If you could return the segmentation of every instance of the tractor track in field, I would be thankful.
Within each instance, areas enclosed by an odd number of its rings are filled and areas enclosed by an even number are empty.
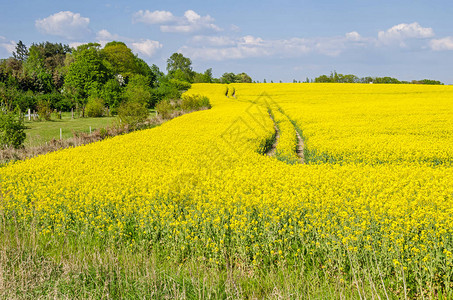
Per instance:
[[[305,162],[304,149],[304,142],[296,127],[294,125],[298,142],[296,148],[296,153],[299,158],[299,163],[303,164],[307,163]]]
[[[297,140],[296,151],[296,155],[299,157],[298,162],[301,164],[305,164],[304,148],[304,141],[300,133],[299,134],[299,129],[296,125],[294,121],[292,120],[279,108],[279,111],[286,116],[293,126],[296,136]],[[266,155],[273,157],[275,157],[276,152],[276,148],[280,137],[280,131],[274,118],[271,111],[269,111],[269,115],[272,121],[273,121],[275,133],[274,141],[272,145],[266,153]]]
[[[272,121],[273,121],[274,127],[275,132],[274,141],[272,145],[268,151],[267,150],[266,155],[273,157],[275,157],[276,149],[280,135],[280,130],[279,130],[275,121],[270,111],[269,114],[269,115]]]

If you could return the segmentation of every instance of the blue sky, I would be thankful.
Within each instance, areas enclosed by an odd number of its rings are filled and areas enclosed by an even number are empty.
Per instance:
[[[59,42],[74,46],[87,42],[98,42],[102,44],[112,40],[123,40],[133,51],[150,64],[155,64],[165,71],[166,60],[173,52],[180,52],[192,59],[194,69],[201,72],[211,67],[215,76],[220,76],[225,72],[246,72],[256,80],[290,81],[316,77],[334,70],[340,73],[362,76],[391,76],[406,80],[431,78],[453,85],[453,3],[449,1],[425,1],[413,0],[395,1],[342,0],[294,1],[287,0],[273,1],[215,1],[111,1],[107,0],[85,1],[53,1],[10,1],[0,0],[0,59],[10,56],[16,43],[21,39],[26,45],[44,41]]]

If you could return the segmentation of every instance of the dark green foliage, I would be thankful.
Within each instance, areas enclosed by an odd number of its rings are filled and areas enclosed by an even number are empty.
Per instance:
[[[24,120],[20,115],[19,111],[13,112],[8,111],[5,106],[0,109],[0,149],[7,147],[11,147],[18,148],[22,147],[26,137],[25,131]]]
[[[435,80],[428,79],[424,79],[422,80],[413,80],[412,83],[415,84],[420,84],[437,85],[443,85],[443,83],[439,81]]]
[[[244,73],[233,74],[235,73],[224,73],[220,79],[220,82],[229,84],[230,83],[252,83],[252,78],[247,74],[243,72]]]
[[[387,84],[410,84],[408,83],[417,84],[423,84],[442,85],[443,83],[439,81],[427,79],[421,80],[413,80],[412,82],[402,81],[395,78],[386,76],[384,77],[371,77],[369,76],[360,78],[355,75],[350,74],[346,75],[340,74],[334,71],[329,75],[331,76],[323,75],[315,78],[314,82],[319,83],[364,83]],[[306,82],[309,82],[308,77]]]
[[[19,41],[16,46],[15,51],[14,53],[13,51],[13,57],[18,60],[21,61],[25,61],[27,58],[29,54],[28,50],[25,44],[20,40]]]

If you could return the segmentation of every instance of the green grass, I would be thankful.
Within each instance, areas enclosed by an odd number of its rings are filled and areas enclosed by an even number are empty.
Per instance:
[[[315,268],[309,270],[302,264],[294,266],[277,265],[264,269],[256,268],[249,265],[240,265],[233,267],[217,266],[202,257],[190,257],[183,261],[175,261],[166,259],[172,254],[160,244],[145,244],[130,247],[125,243],[116,243],[108,240],[101,242],[90,236],[81,239],[75,232],[70,231],[64,236],[43,237],[33,228],[24,228],[20,224],[9,226],[0,215],[0,279],[0,299],[56,299],[222,299],[360,299],[360,294],[352,283],[341,282],[324,271],[319,271]],[[364,286],[361,293],[385,299],[384,291],[374,291],[370,286]]]
[[[57,119],[53,113],[51,121],[29,121],[26,118],[25,125],[27,128],[25,131],[27,136],[25,142],[26,147],[42,145],[53,139],[60,139],[60,127],[62,131],[62,138],[65,139],[73,137],[73,132],[82,132],[86,133],[90,132],[90,125],[92,131],[109,126],[118,118],[114,117],[88,118],[76,118],[72,119],[70,112],[62,113],[62,119]],[[151,111],[149,116],[154,116],[156,112]]]

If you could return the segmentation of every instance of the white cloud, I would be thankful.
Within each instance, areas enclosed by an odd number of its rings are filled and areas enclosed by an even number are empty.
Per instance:
[[[202,31],[221,31],[221,28],[214,24],[215,19],[208,15],[202,16],[192,10],[185,11],[184,16],[179,17],[175,16],[169,11],[159,11],[157,10],[152,12],[147,10],[146,11],[140,10],[133,15],[133,21],[148,24],[161,24],[159,29],[163,32],[180,33],[190,33]]]
[[[308,40],[296,38],[285,40],[265,40],[259,37],[249,35],[238,38],[222,37],[215,37],[197,36],[192,41],[196,43],[194,47],[188,46],[184,46],[179,50],[183,53],[194,59],[213,60],[239,59],[252,57],[287,56],[292,56],[303,55],[311,50]]]
[[[437,51],[449,50],[453,50],[453,38],[452,36],[448,36],[450,37],[447,37],[439,39],[434,39],[430,41],[430,46],[432,50]]]
[[[405,40],[410,39],[418,39],[429,38],[434,36],[434,32],[432,28],[421,26],[416,22],[409,24],[403,23],[396,25],[392,27],[386,31],[378,31],[378,43],[385,45],[398,44],[403,47],[406,46]]]
[[[147,24],[161,24],[171,22],[175,20],[176,19],[172,13],[168,11],[161,11],[157,10],[152,12],[148,10],[140,10],[133,15],[133,21],[135,22],[139,22]]]
[[[116,34],[113,34],[106,30],[107,29],[103,29],[99,31],[98,31],[96,35],[96,39],[99,44],[103,47],[109,42],[116,40],[117,41],[123,41],[128,40],[130,39],[126,38],[120,36]]]
[[[75,49],[79,46],[87,43],[79,42],[71,42],[70,44],[69,42],[69,46],[72,48],[76,48]]]
[[[5,49],[9,56],[10,55],[15,51],[15,50],[17,43],[14,41],[13,40],[9,41],[4,37],[2,36],[0,36],[0,48],[1,48]]]
[[[354,41],[360,41],[362,38],[360,34],[358,32],[354,31],[352,32],[346,33],[345,36],[347,40]]]
[[[146,56],[151,57],[160,49],[164,46],[160,43],[160,42],[147,39],[139,42],[135,42],[131,44],[131,48],[135,51],[140,53]]]
[[[288,39],[268,40],[262,38],[249,35],[237,38],[222,36],[195,36],[191,41],[191,45],[183,46],[180,51],[192,58],[206,60],[217,60],[238,59],[254,57],[296,57],[305,55],[309,53],[315,53],[330,56],[337,56],[347,49],[366,46],[370,39],[363,38],[356,32],[342,36],[322,38],[300,38],[296,37]]]
[[[195,44],[207,45],[216,46],[232,46],[236,44],[236,41],[232,38],[225,36],[207,36],[197,35],[192,38],[192,42]]]
[[[45,34],[58,36],[65,38],[69,40],[74,40],[85,37],[91,32],[89,28],[90,19],[82,16],[78,13],[74,13],[70,11],[61,11],[43,19],[39,19],[35,21],[35,25],[39,31]]]

